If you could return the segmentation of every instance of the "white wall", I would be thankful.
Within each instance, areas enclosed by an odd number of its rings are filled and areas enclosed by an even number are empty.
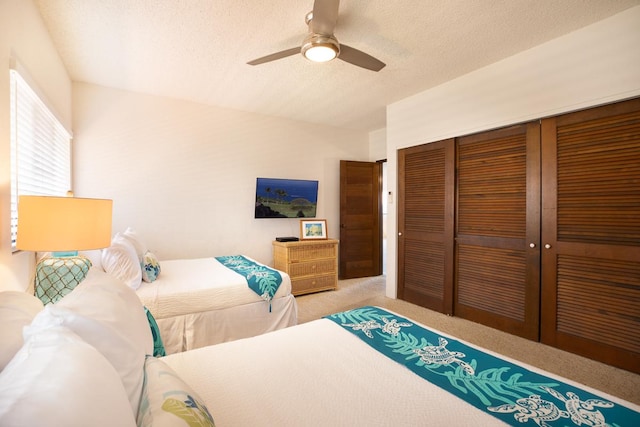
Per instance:
[[[114,199],[113,232],[122,231],[128,226],[135,228],[160,259],[224,255],[242,253],[268,264],[272,263],[272,241],[277,236],[299,236],[299,219],[254,219],[256,177],[308,179],[319,180],[318,218],[327,218],[329,237],[339,237],[339,160],[369,160],[368,133],[315,125],[166,98],[145,95],[74,82],[73,89],[74,117],[74,188],[76,196]]]
[[[32,252],[11,253],[10,220],[10,172],[10,116],[9,67],[12,60],[16,60],[29,74],[30,83],[37,85],[46,102],[55,112],[61,123],[71,130],[71,82],[65,68],[52,43],[38,11],[31,0],[0,0],[0,170],[0,290],[23,290],[28,287],[34,268],[34,256]]]
[[[391,105],[387,109],[387,149],[389,188],[397,192],[397,149],[404,148],[463,135],[633,97],[640,96],[640,5],[607,19],[496,63]],[[396,265],[397,239],[389,239],[387,257],[387,296],[396,297]],[[389,236],[397,236],[397,206],[389,210],[388,227]]]
[[[369,133],[369,161],[373,161],[373,162],[385,159],[387,154],[386,147],[387,147],[386,138],[386,127]]]

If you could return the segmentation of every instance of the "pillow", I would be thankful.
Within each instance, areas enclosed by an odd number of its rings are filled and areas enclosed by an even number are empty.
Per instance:
[[[78,427],[83,426],[101,427],[124,426],[135,426],[135,420],[124,388],[117,373],[105,358],[93,347],[65,327],[49,327],[31,334],[24,345],[0,375],[0,426],[34,426],[41,425]]]
[[[166,356],[166,352],[163,343],[158,325],[153,316],[145,305],[144,309],[149,325],[152,334],[154,350],[153,348],[153,356],[156,357],[162,356]]]
[[[139,404],[143,380],[143,370],[145,355],[153,353],[153,340],[145,312],[142,304],[134,291],[113,277],[104,272],[92,269],[86,279],[72,292],[58,302],[47,306],[34,318],[31,327],[36,330],[54,325],[67,327],[100,352],[111,364],[119,374],[129,399],[131,409],[136,413]],[[24,337],[28,340],[27,330]]]
[[[162,360],[152,357],[147,357],[144,370],[145,380],[140,407],[137,416],[137,423],[138,427],[147,426],[159,427],[170,426],[215,426],[213,418],[199,396]]]
[[[142,240],[138,233],[129,226],[122,234],[133,246],[136,251],[138,257],[141,263],[145,254],[148,250],[146,244]]]
[[[142,271],[142,280],[146,282],[152,282],[156,280],[161,271],[161,267],[157,258],[151,251],[147,251],[144,256],[143,260]]]
[[[96,250],[80,251],[78,253],[79,256],[83,256],[90,260],[94,268],[97,268],[101,270],[104,270],[101,259],[102,257],[102,252],[101,248]]]
[[[0,293],[0,335],[0,372],[5,367],[23,345],[23,328],[31,323],[32,319],[43,309],[43,303],[36,297],[25,292],[19,291],[5,291]]]
[[[42,259],[36,266],[35,285],[35,295],[45,304],[54,303],[72,291],[85,277],[92,265],[91,261],[87,258],[83,257],[70,256],[72,257],[52,257]]]
[[[105,271],[122,280],[125,284],[133,289],[137,289],[140,286],[142,279],[141,265],[133,245],[124,237],[118,232],[111,241],[111,246],[102,250],[102,264]]]

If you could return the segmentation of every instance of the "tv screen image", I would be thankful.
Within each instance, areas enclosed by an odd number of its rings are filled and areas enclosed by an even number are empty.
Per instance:
[[[257,178],[256,187],[255,210],[255,218],[314,218],[316,215],[318,188],[318,181],[312,180],[265,178]]]

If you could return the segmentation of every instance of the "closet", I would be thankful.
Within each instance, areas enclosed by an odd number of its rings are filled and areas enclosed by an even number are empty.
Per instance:
[[[640,98],[500,129],[400,150],[398,156],[398,297],[444,313],[461,317],[636,372],[640,372]]]

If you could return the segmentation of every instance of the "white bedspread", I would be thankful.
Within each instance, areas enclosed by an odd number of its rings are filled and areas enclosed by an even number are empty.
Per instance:
[[[150,283],[144,282],[136,291],[143,304],[148,307],[156,319],[160,319],[188,314],[220,309],[245,304],[263,301],[261,297],[249,288],[243,276],[224,266],[213,258],[182,259],[161,261],[161,272],[156,281]],[[291,279],[285,272],[280,272],[283,280],[273,300],[291,294]],[[268,302],[263,303],[268,307]]]
[[[434,425],[452,426],[465,425],[474,426],[503,425],[501,422],[422,379],[403,366],[390,360],[329,320],[322,319],[252,338],[201,348],[163,358],[203,399],[218,426],[411,426]]]
[[[202,397],[218,426],[446,426],[500,426],[504,423],[423,379],[406,368],[374,350],[355,336],[329,320],[323,319],[251,338],[217,345],[168,356],[163,359]],[[595,392],[601,396],[625,404],[619,399],[601,392]],[[544,372],[536,368],[508,359],[536,372]],[[626,402],[628,406],[638,411],[638,406]],[[577,384],[564,378],[565,383]],[[559,377],[545,372],[548,377]]]

